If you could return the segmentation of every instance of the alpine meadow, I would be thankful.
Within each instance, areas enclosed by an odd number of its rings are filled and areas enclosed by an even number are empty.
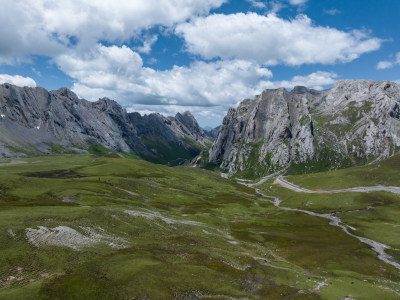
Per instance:
[[[124,0],[119,1],[59,0],[0,0],[0,213],[0,300],[106,300],[285,299],[400,299],[400,60],[400,1],[262,0]]]

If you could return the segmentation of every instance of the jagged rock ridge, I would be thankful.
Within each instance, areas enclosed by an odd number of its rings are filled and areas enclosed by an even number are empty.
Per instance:
[[[395,83],[386,81],[378,82],[366,80],[340,80],[330,89],[321,92],[303,87],[296,87],[290,92],[284,89],[267,90],[253,100],[244,100],[237,109],[230,109],[224,120],[218,136],[209,153],[209,161],[239,176],[257,177],[287,168],[294,172],[304,172],[346,167],[368,163],[399,153],[400,141],[400,87]]]
[[[192,115],[188,112],[171,117],[165,117],[159,114],[153,114],[141,116],[137,113],[128,113],[116,102],[107,98],[100,99],[96,102],[90,102],[79,98],[71,91],[65,88],[49,92],[42,88],[19,87],[9,84],[1,84],[0,89],[0,153],[3,158],[23,156],[32,153],[36,154],[70,150],[82,152],[91,145],[100,144],[114,151],[135,153],[150,160],[167,164],[170,160],[179,158],[186,159],[190,158],[200,151],[209,140]]]

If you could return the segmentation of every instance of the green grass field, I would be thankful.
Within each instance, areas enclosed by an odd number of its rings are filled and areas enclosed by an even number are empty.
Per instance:
[[[358,299],[398,299],[400,295],[400,271],[377,259],[376,255],[369,247],[332,226],[326,220],[301,213],[279,210],[253,190],[230,180],[223,179],[216,173],[191,167],[167,167],[136,159],[126,159],[117,155],[102,156],[98,151],[92,155],[70,155],[37,157],[24,159],[25,163],[0,166],[0,299],[241,299],[343,299],[347,297]],[[362,233],[398,247],[398,231],[392,228],[399,219],[399,196],[383,193],[326,196],[297,194],[267,182],[262,188],[272,195],[277,195],[283,199],[285,205],[323,211],[343,209],[343,218]],[[358,216],[344,211],[369,205],[376,207],[373,211],[359,212]],[[301,178],[293,177],[295,182],[300,184]]]
[[[314,173],[302,175],[297,175],[288,177],[290,181],[303,187],[311,189],[328,189],[347,188],[363,186],[385,185],[390,186],[400,186],[400,156],[398,155],[374,164],[365,166],[346,169],[336,170],[320,173]]]

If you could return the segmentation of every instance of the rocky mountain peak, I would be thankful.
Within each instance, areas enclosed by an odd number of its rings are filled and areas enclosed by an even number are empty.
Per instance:
[[[188,111],[183,112],[185,113],[180,113],[178,112],[175,117],[176,120],[178,120],[184,124],[188,126],[193,126],[197,124],[197,122],[193,115]]]
[[[188,111],[183,112],[185,113],[177,113],[175,117],[172,121],[171,126],[174,130],[180,134],[182,138],[188,137],[195,140],[201,144],[204,145],[211,142],[203,130],[199,125],[193,115]]]
[[[289,95],[289,92],[284,88],[280,88],[276,89],[267,89],[263,91],[261,95],[255,97],[258,98],[266,99],[269,98],[274,99],[279,101],[279,100],[283,99]]]
[[[266,90],[252,100],[244,100],[237,109],[230,109],[225,117],[217,139],[210,150],[209,161],[239,176],[260,176],[288,168],[298,171],[330,169],[358,165],[387,157],[400,152],[400,87],[395,83],[386,81],[376,82],[368,80],[340,80],[330,89],[323,91],[317,91],[303,87],[296,87],[290,92],[284,89]]]
[[[78,96],[72,91],[69,89],[65,87],[64,87],[52,92],[51,93],[60,97],[63,97],[72,100],[78,100]]]
[[[310,91],[307,87],[301,86],[297,86],[293,88],[292,91],[293,94],[305,94],[309,92]]]
[[[110,114],[126,114],[126,110],[121,107],[115,100],[112,100],[106,97],[104,97],[95,102],[92,102],[92,106],[99,110],[103,112],[106,112]]]

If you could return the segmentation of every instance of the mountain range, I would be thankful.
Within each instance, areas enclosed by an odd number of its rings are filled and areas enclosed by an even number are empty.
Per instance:
[[[0,154],[4,158],[20,157],[33,154],[56,153],[84,152],[93,147],[100,146],[118,152],[124,152],[133,153],[153,162],[173,165],[197,155],[211,144],[211,139],[206,135],[190,112],[179,113],[174,117],[166,117],[160,114],[152,114],[142,116],[138,113],[129,113],[116,102],[107,98],[102,98],[95,102],[91,102],[78,98],[76,94],[65,88],[54,91],[48,91],[43,88],[18,87],[7,83],[0,86]]]
[[[205,165],[224,170],[237,177],[254,178],[278,172],[303,173],[343,168],[371,163],[400,153],[400,87],[395,83],[387,81],[376,82],[367,80],[339,80],[331,89],[320,91],[297,86],[290,92],[283,88],[264,91],[253,100],[247,99],[241,102],[237,109],[230,108],[221,126],[211,130],[203,130],[190,112],[179,113],[170,118],[156,113],[143,116],[135,112],[129,113],[116,102],[107,98],[92,102],[77,98],[76,94],[65,88],[54,91],[48,91],[42,88],[19,87],[9,84],[0,84],[0,153],[3,159],[33,155],[56,153],[86,152],[101,147],[117,152],[131,153],[153,162],[171,165],[178,165],[193,160],[196,164]]]

